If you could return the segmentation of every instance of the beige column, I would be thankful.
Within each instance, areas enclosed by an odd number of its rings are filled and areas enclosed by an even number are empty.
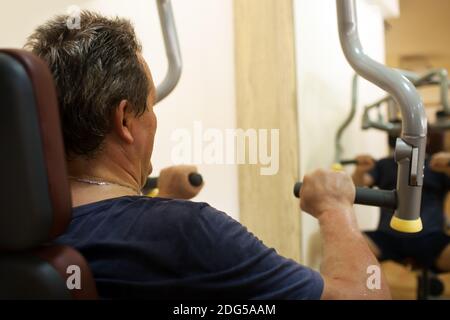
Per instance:
[[[260,174],[260,166],[247,164],[239,166],[240,221],[252,232],[269,246],[273,246],[279,253],[299,261],[301,249],[299,203],[292,195],[292,187],[298,176],[298,142],[295,59],[293,8],[292,0],[234,0],[237,115],[237,126],[243,129],[279,129],[279,171],[276,175],[266,176]]]

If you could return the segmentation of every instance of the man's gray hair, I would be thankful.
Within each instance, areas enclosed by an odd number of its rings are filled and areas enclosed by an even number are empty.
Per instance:
[[[141,50],[141,46],[137,39],[132,25],[128,20],[117,18],[110,18],[88,11],[82,11],[80,17],[80,29],[71,29],[67,28],[68,15],[57,16],[38,28],[29,38],[25,47],[46,61],[53,75],[58,95],[66,153],[68,157],[79,156],[92,157],[100,150],[106,134],[110,131],[113,112],[122,100],[128,100],[136,117],[146,112],[150,81],[147,76],[142,62],[137,55]]]

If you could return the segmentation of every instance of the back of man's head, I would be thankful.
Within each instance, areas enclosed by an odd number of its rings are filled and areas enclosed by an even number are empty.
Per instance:
[[[47,62],[54,78],[61,112],[62,124],[66,153],[68,157],[83,156],[89,158],[94,156],[101,149],[103,141],[111,128],[111,118],[114,110],[122,100],[127,100],[131,106],[134,113],[138,116],[146,111],[147,98],[149,91],[149,81],[142,63],[137,54],[142,50],[133,29],[129,21],[117,18],[108,18],[92,12],[82,11],[80,18],[80,29],[69,28],[68,22],[70,17],[65,15],[57,16],[38,28],[29,38],[25,47]]]

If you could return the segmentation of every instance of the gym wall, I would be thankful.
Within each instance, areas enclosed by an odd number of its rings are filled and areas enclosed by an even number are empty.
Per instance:
[[[386,35],[387,52],[386,53],[388,63],[393,66],[401,68],[407,68],[419,71],[428,68],[445,68],[450,70],[450,43],[447,31],[450,29],[450,1],[436,0],[400,0],[400,6],[402,13],[402,19],[391,18],[387,20],[388,25]]]

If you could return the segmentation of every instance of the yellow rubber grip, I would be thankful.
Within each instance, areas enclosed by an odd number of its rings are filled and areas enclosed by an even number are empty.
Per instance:
[[[331,166],[331,170],[336,172],[343,171],[343,166],[339,163],[335,163]]]
[[[153,189],[145,195],[148,197],[157,197],[159,193],[159,189],[157,188],[155,188]]]
[[[400,232],[407,233],[415,233],[420,232],[423,228],[422,222],[420,216],[418,219],[414,220],[409,220],[401,219],[395,216],[393,216],[390,223],[390,227],[395,230]]]

